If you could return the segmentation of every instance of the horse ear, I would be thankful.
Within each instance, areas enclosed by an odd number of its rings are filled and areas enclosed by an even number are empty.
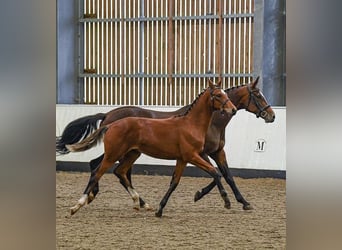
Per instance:
[[[259,76],[252,82],[251,87],[254,88],[255,88],[259,80]]]
[[[209,79],[208,80],[210,89],[211,88],[215,87],[214,86],[214,83]]]
[[[221,79],[217,82],[217,86],[221,87]]]

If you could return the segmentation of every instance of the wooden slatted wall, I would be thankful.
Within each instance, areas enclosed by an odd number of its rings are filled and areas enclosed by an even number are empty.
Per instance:
[[[80,0],[82,34],[80,41],[84,49],[81,53],[82,65],[80,76],[84,81],[84,103],[107,105],[142,105],[181,106],[191,103],[206,85],[207,76],[216,76],[216,81],[221,78],[225,88],[242,84],[252,80],[253,64],[253,22],[254,0],[211,0],[207,1],[193,0],[189,1],[173,0]],[[213,75],[206,74],[208,70],[212,71]]]

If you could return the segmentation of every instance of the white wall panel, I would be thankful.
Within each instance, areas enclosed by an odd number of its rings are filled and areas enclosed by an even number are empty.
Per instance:
[[[274,123],[265,123],[263,119],[259,118],[257,119],[254,114],[241,110],[237,114],[231,121],[226,128],[226,142],[225,149],[228,163],[231,168],[252,169],[277,170],[286,170],[286,107],[273,107],[276,114],[276,119]],[[56,105],[56,136],[60,136],[67,124],[72,121],[83,116],[109,111],[118,106],[81,105]],[[66,161],[87,162],[103,153],[103,145],[102,143],[97,146],[84,152],[76,153],[70,153],[66,155],[56,156],[56,161]],[[156,159],[143,155],[135,162],[139,164],[168,165],[175,165],[175,161]],[[171,111],[177,109],[174,107],[152,107],[144,106],[144,108],[149,108],[162,111]],[[256,151],[258,141],[264,141],[264,151]]]

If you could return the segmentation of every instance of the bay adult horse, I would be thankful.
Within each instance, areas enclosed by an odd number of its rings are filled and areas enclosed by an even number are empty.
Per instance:
[[[123,158],[133,150],[156,158],[167,159],[174,159],[177,161],[173,176],[168,190],[160,203],[156,216],[161,217],[165,206],[170,196],[177,186],[187,163],[191,163],[209,173],[215,181],[226,207],[231,206],[225,190],[220,180],[220,176],[217,170],[208,162],[203,159],[200,155],[203,151],[205,139],[212,115],[214,110],[220,110],[221,113],[226,112],[231,115],[236,114],[236,108],[219,85],[215,85],[209,80],[209,87],[202,92],[198,96],[183,115],[162,119],[157,119],[134,117],[130,117],[122,119],[101,127],[91,135],[80,142],[72,145],[66,145],[69,150],[73,152],[83,151],[95,144],[103,137],[104,147],[105,151],[103,159],[99,167],[92,171],[89,181],[84,193],[75,206],[71,207],[71,214],[75,213],[83,206],[87,203],[89,195],[103,174],[118,160]],[[126,165],[122,164],[115,169],[115,173],[119,176],[121,181],[125,183],[129,192],[137,207],[139,207],[139,195],[135,190],[127,178],[127,172]]]
[[[98,122],[102,120],[101,126],[126,117],[146,117],[158,119],[183,114],[191,105],[187,105],[173,112],[162,112],[131,106],[116,108],[105,114],[101,113],[94,115],[82,117],[69,123],[64,130],[61,136],[57,138],[56,145],[56,151],[62,154],[70,153],[65,144],[73,144],[88,136],[91,132],[97,128]],[[206,135],[204,150],[201,156],[209,162],[208,156],[214,160],[221,172],[224,178],[232,190],[237,201],[243,204],[243,208],[245,211],[253,208],[244,198],[236,185],[229,169],[224,149],[225,141],[225,129],[232,116],[215,111],[214,113]],[[264,119],[266,123],[270,123],[275,120],[275,116],[274,112],[257,86],[259,77],[251,83],[226,89],[225,91],[230,99],[238,110],[244,109],[249,112],[254,113],[256,117]],[[199,200],[211,190],[215,185],[214,181],[200,191],[195,194],[195,201]],[[134,164],[134,154],[138,159],[139,153],[132,152],[124,159],[120,160],[120,164]],[[90,162],[90,167],[92,171],[99,165],[103,158],[103,154]],[[99,191],[98,182],[89,197],[89,204]],[[144,200],[140,196],[140,207],[148,207]],[[131,181],[131,173],[129,170],[127,178]]]

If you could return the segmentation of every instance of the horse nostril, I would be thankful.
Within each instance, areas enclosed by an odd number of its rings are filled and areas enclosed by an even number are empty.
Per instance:
[[[232,110],[232,114],[235,115],[237,111],[235,108]]]

